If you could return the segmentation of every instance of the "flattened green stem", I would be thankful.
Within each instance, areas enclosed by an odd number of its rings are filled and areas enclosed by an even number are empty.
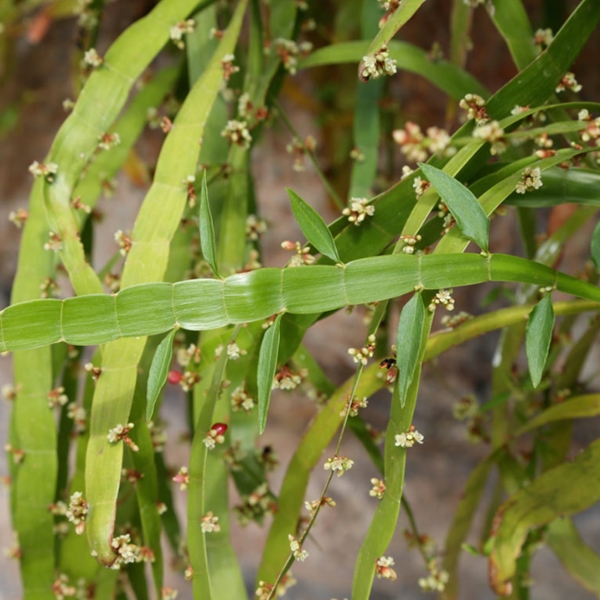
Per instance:
[[[122,288],[149,281],[160,281],[164,276],[168,262],[170,242],[179,224],[187,199],[186,177],[195,173],[204,126],[216,98],[223,75],[221,61],[226,54],[231,54],[237,41],[247,0],[241,0],[223,38],[204,73],[191,90],[166,139],[158,162],[154,182],[143,203],[132,234],[133,243],[124,268],[122,280]],[[122,457],[122,443],[108,444],[107,432],[119,424],[127,424],[136,381],[137,369],[146,341],[145,337],[139,336],[106,345],[103,355],[102,374],[98,380],[91,416],[91,433],[87,456],[86,499],[90,506],[88,537],[91,546],[102,563],[110,565],[115,559],[111,546]],[[120,319],[116,325],[120,330],[125,324]],[[151,321],[151,314],[145,317]]]

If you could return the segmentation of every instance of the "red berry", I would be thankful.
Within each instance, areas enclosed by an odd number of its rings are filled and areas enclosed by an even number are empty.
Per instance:
[[[216,423],[211,427],[211,431],[213,431],[218,435],[224,435],[228,429],[228,425],[224,423]]]
[[[180,372],[175,370],[171,370],[168,374],[167,379],[169,383],[175,385],[179,383],[182,377],[181,373]]]

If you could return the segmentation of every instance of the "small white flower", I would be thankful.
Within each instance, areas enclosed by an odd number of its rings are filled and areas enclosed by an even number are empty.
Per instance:
[[[99,68],[104,62],[104,60],[93,47],[84,53],[84,63],[93,68]]]
[[[395,436],[395,446],[407,448],[413,447],[415,443],[422,444],[424,440],[424,436],[414,429],[414,426],[411,426],[409,430]]]

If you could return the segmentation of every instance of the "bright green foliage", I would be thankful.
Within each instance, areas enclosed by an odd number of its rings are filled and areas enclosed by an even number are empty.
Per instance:
[[[256,580],[257,598],[272,600],[282,592],[336,481],[352,465],[341,445],[349,431],[357,436],[381,478],[371,492],[377,505],[356,557],[353,581],[345,583],[354,600],[368,600],[377,578],[395,579],[388,549],[404,517],[424,561],[423,587],[434,587],[448,599],[459,598],[459,560],[478,510],[486,510],[479,544],[469,544],[470,552],[486,556],[494,592],[527,599],[529,566],[538,544],[546,543],[577,581],[597,595],[599,558],[565,517],[600,501],[598,439],[570,461],[574,421],[600,415],[600,398],[582,372],[600,328],[597,315],[585,324],[580,315],[599,311],[600,227],[596,227],[589,242],[595,267],[571,275],[559,260],[565,246],[594,218],[600,195],[595,116],[600,103],[564,100],[555,91],[600,20],[598,0],[582,0],[553,38],[537,45],[522,0],[508,0],[488,13],[520,72],[493,95],[464,68],[473,7],[454,2],[450,61],[393,38],[421,7],[423,0],[344,2],[310,34],[319,47],[306,56],[304,14],[296,0],[216,2],[161,0],[149,14],[127,28],[96,64],[76,73],[83,84],[72,112],[58,132],[44,164],[57,163],[56,173],[40,175],[33,187],[10,306],[0,311],[0,352],[14,352],[15,396],[9,438],[12,520],[18,539],[25,600],[53,600],[63,574],[95,589],[97,599],[122,597],[121,585],[139,600],[163,595],[163,532],[187,573],[196,599],[240,600],[247,585],[234,548],[232,518],[270,525]],[[473,439],[490,445],[486,457],[470,472],[442,553],[424,542],[404,493],[407,462],[424,440],[413,422],[424,364],[458,345],[491,331],[501,331],[486,397],[461,399],[456,409]],[[267,129],[276,130],[280,122],[298,137],[291,145],[298,170],[308,157],[340,215],[331,225],[294,190],[287,188],[293,215],[307,242],[284,268],[261,267],[261,198],[255,189],[253,152]],[[147,120],[161,122],[165,138],[132,233],[118,233],[119,251],[103,266],[93,264],[94,223],[87,215],[135,150]],[[257,448],[267,424],[273,388],[296,388],[302,380],[324,399],[289,462],[280,490],[270,487],[271,450]],[[302,343],[305,332],[328,313],[366,303],[372,310],[364,347],[349,349],[357,367],[352,378],[334,386]],[[321,169],[321,151],[300,140],[289,104],[305,94],[301,84],[286,81],[300,68],[324,82],[321,66],[339,75],[339,89],[315,86],[314,105],[344,107],[319,120],[335,135],[328,170]],[[448,97],[447,120],[455,129],[450,135],[415,126],[402,106],[393,114],[384,107],[397,91],[388,82],[398,68],[419,75]],[[160,410],[169,370],[188,394],[189,457],[173,478],[161,453]],[[496,215],[507,209],[518,214],[525,257],[488,251]],[[453,289],[482,284],[493,286],[488,300],[503,299],[507,306],[472,317],[454,309]],[[362,401],[388,386],[393,392],[381,448],[359,410]],[[57,500],[74,503],[82,492],[85,518],[62,539],[53,536],[59,520],[47,508]],[[328,469],[326,486],[305,524],[302,512],[312,470]],[[536,239],[542,223],[537,210],[565,203],[582,205],[564,217],[553,211],[556,225],[542,242]],[[457,101],[476,93],[486,101],[477,120],[457,126]],[[47,291],[61,261],[76,295],[57,299]],[[186,524],[180,524],[171,490],[173,479],[187,492]],[[1,25],[15,27],[25,9],[10,1],[0,12]],[[58,421],[47,407],[63,386],[71,406],[61,408]],[[80,393],[83,346],[98,346]],[[138,90],[143,71],[162,53],[156,64],[169,63]],[[84,25],[83,51],[90,51],[99,23]],[[415,171],[400,174],[392,141]],[[68,3],[48,3],[51,16],[63,15]],[[118,549],[126,527],[136,548]],[[490,499],[483,493],[495,470],[499,475]],[[231,510],[232,481],[243,504]],[[552,303],[552,290],[576,297]],[[387,331],[401,305],[397,331]],[[524,345],[529,371],[519,368]],[[483,251],[465,253],[471,240]],[[538,150],[547,135],[555,145]],[[427,432],[426,444],[436,444],[435,434]],[[521,456],[525,438],[532,452]],[[342,66],[359,66],[359,76]]]

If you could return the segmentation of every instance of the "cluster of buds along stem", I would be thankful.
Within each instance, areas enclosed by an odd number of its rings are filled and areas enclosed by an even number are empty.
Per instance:
[[[224,423],[214,423],[207,433],[207,435],[204,439],[203,442],[208,449],[210,450],[214,449],[216,445],[224,443],[225,439],[225,434],[228,428],[228,425]]]
[[[295,560],[302,562],[306,560],[309,555],[307,551],[303,549],[300,541],[293,536],[294,535],[289,534],[288,539],[290,543],[290,550]]]
[[[424,436],[415,429],[415,428],[412,424],[408,431],[395,435],[395,445],[400,447],[407,448],[413,447],[415,443],[422,444],[424,440]]]
[[[54,297],[59,290],[60,289],[55,279],[51,277],[46,277],[41,285],[40,283],[41,298],[50,298]]]
[[[527,167],[523,170],[521,178],[516,185],[516,193],[522,194],[539,189],[543,184],[541,177],[541,171],[539,167],[531,168],[532,167]]]
[[[293,576],[291,571],[288,571],[280,580],[275,593],[273,593],[274,585],[261,580],[258,587],[255,592],[255,596],[256,600],[267,600],[274,597],[283,597],[286,593],[288,589],[297,583]]]
[[[88,372],[94,381],[95,382],[98,380],[101,375],[102,371],[102,367],[94,366],[91,362],[84,364],[84,369]]]
[[[98,53],[95,48],[91,48],[84,53],[83,64],[94,69],[101,67],[104,63],[104,59]]]
[[[295,267],[312,264],[315,260],[314,256],[310,254],[310,247],[304,247],[298,242],[294,242],[287,240],[281,243],[281,247],[285,250],[297,252],[288,262],[288,267]]]
[[[247,121],[229,120],[220,134],[227,139],[231,143],[239,146],[244,149],[248,149],[252,141],[252,138],[249,131]]]
[[[234,507],[234,513],[239,523],[244,526],[251,522],[262,524],[265,515],[275,514],[277,510],[277,505],[274,496],[269,490],[267,482],[263,482],[248,495],[242,497],[243,504]]]
[[[294,156],[293,170],[297,172],[303,172],[305,168],[304,158],[306,154],[314,152],[316,148],[316,140],[312,135],[308,135],[303,142],[298,137],[293,137],[292,142],[286,145],[286,151]]]
[[[233,390],[231,394],[231,405],[233,412],[241,410],[248,412],[253,409],[255,405],[255,401],[248,393],[244,385],[242,385]]]
[[[12,455],[14,465],[15,464],[20,464],[23,460],[25,456],[25,452],[21,449],[13,447],[11,444],[7,444],[3,447],[7,453]]]
[[[195,363],[196,365],[200,364],[201,358],[201,351],[199,347],[194,344],[190,344],[187,348],[178,348],[176,355],[176,359],[179,365],[183,367],[187,367],[191,362]]]
[[[578,83],[573,72],[567,72],[562,78],[560,82],[555,89],[555,93],[560,93],[566,90],[570,90],[576,93],[582,90],[582,85]]]
[[[175,25],[170,28],[169,32],[170,38],[173,42],[177,48],[182,49],[185,47],[184,36],[185,35],[193,32],[195,28],[196,22],[192,19],[187,19],[179,22]]]
[[[235,57],[233,54],[227,54],[222,58],[221,64],[223,71],[223,76],[226,82],[230,80],[230,76],[240,71],[239,67],[233,64]]]
[[[180,485],[180,490],[186,490],[190,479],[189,472],[187,467],[183,466],[178,472],[172,479],[172,481]]]
[[[246,233],[247,239],[252,241],[256,241],[266,232],[267,228],[267,223],[265,220],[258,218],[256,215],[252,214],[247,216],[246,223]]]
[[[404,243],[405,245],[402,249],[403,252],[407,254],[414,254],[415,246],[423,237],[419,234],[415,235],[401,235],[400,238]]]
[[[308,374],[307,369],[301,369],[295,372],[288,364],[284,364],[275,374],[272,386],[272,389],[289,390],[295,389],[297,387],[301,384],[303,380]]]
[[[375,206],[369,203],[368,199],[364,198],[351,198],[349,202],[349,207],[343,209],[342,214],[348,217],[348,221],[356,226],[358,226],[364,221],[367,216],[373,216],[375,211]]]
[[[291,75],[295,75],[297,71],[298,59],[306,57],[312,51],[313,45],[309,42],[304,42],[296,43],[295,41],[281,38],[277,38],[274,42],[276,50],[281,60],[284,67]]]
[[[111,566],[112,569],[120,569],[121,565],[141,562],[142,560],[139,546],[131,542],[131,538],[130,534],[123,534],[113,538],[111,542],[111,547],[116,556],[114,561]]]
[[[386,485],[384,481],[377,478],[371,478],[370,483],[371,481],[372,487],[369,492],[369,496],[374,497],[378,499],[382,499],[386,489]]]
[[[448,290],[439,290],[434,297],[428,307],[431,312],[434,312],[437,306],[440,305],[444,306],[446,310],[450,311],[454,310],[455,304],[454,300],[451,295],[454,290],[450,289]]]
[[[538,28],[534,34],[533,42],[540,50],[544,48],[549,46],[553,40],[554,35],[552,29],[548,28],[544,29]]]
[[[347,412],[351,418],[357,416],[360,408],[366,408],[368,404],[367,396],[360,398],[356,396],[352,397],[352,399],[349,395],[346,399],[345,408],[340,412],[340,416],[345,416]]]
[[[87,428],[87,417],[85,409],[81,406],[78,406],[74,401],[68,405],[67,410],[67,417],[74,421],[74,430],[76,434],[81,434],[85,432]]]
[[[394,75],[397,71],[397,61],[389,56],[387,45],[384,44],[375,54],[364,56],[358,68],[358,79],[364,83],[372,79],[378,78],[385,75]]]
[[[331,497],[325,496],[323,498],[310,502],[306,501],[305,506],[306,510],[310,513],[311,518],[314,516],[318,508],[326,506],[333,508],[335,508],[337,504]]]
[[[419,125],[411,121],[406,121],[404,129],[397,129],[392,132],[392,136],[394,140],[400,147],[402,152],[410,162],[423,162],[428,158],[428,153],[431,155],[438,154],[445,157],[450,156],[456,153],[456,148],[450,145],[451,139],[447,131],[436,127],[429,127],[426,131],[426,135],[423,134]]]
[[[505,136],[505,132],[501,127],[498,121],[494,120],[478,126],[472,132],[473,137],[484,140],[491,145],[490,151],[492,155],[497,155],[506,151],[508,147],[508,142]]]
[[[110,429],[107,435],[107,439],[111,444],[115,444],[121,441],[125,443],[133,453],[139,451],[139,447],[135,443],[129,436],[130,431],[134,428],[134,423],[127,423],[126,425],[120,424],[116,425],[115,427]]]
[[[450,329],[453,329],[461,325],[474,317],[472,315],[464,311],[460,311],[457,315],[446,315],[441,318],[442,325]]]
[[[16,227],[20,229],[25,223],[27,219],[29,214],[27,209],[22,208],[10,212],[8,217],[9,221],[13,223]]]
[[[216,532],[220,532],[221,530],[219,523],[219,517],[214,515],[212,511],[208,511],[205,515],[201,517],[201,531],[204,533]]]
[[[428,561],[427,567],[429,572],[428,577],[420,578],[418,582],[420,588],[424,591],[443,592],[449,579],[449,574],[444,570],[439,569],[436,558]]]
[[[351,459],[339,455],[335,455],[327,459],[324,465],[324,470],[330,470],[334,473],[339,477],[341,477],[347,471],[351,469],[354,463]]]
[[[68,403],[68,398],[64,392],[64,387],[60,386],[52,390],[47,394],[48,404],[49,408],[55,408],[64,406]]]
[[[77,594],[77,589],[73,586],[69,585],[69,581],[68,576],[64,574],[60,574],[54,582],[53,582],[51,590],[57,600],[63,600],[67,597],[73,597]]]
[[[413,188],[415,191],[416,198],[419,199],[431,185],[430,182],[423,179],[419,176],[416,176],[413,182]]]
[[[388,579],[394,582],[397,578],[397,573],[390,567],[394,566],[394,559],[391,557],[380,556],[376,561],[375,566],[375,571],[378,578]]]
[[[69,505],[65,513],[65,515],[69,521],[75,525],[75,531],[77,535],[81,535],[85,531],[86,521],[88,513],[88,505],[81,492],[75,492],[70,496]]]
[[[376,346],[376,339],[374,334],[370,334],[367,339],[367,344],[359,349],[353,348],[349,348],[348,352],[352,357],[355,363],[359,363],[366,367],[369,358],[373,357]]]
[[[480,96],[476,94],[469,94],[459,101],[459,107],[467,111],[467,120],[475,120],[476,125],[481,126],[488,122],[489,118],[486,107],[485,100]]]
[[[126,256],[131,249],[133,243],[131,237],[127,235],[121,230],[117,230],[114,235],[114,238],[119,248],[121,255]]]
[[[109,133],[107,132],[99,136],[98,141],[98,147],[103,150],[108,150],[119,145],[121,141],[120,137],[118,133]]]
[[[44,244],[44,250],[48,251],[59,252],[62,250],[62,240],[61,236],[57,233],[50,231],[49,234],[49,241]]]

